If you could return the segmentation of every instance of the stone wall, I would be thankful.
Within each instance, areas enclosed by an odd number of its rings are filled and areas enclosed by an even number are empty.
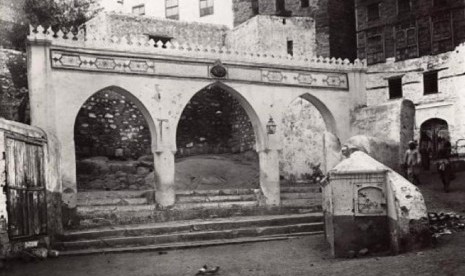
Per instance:
[[[151,153],[151,138],[147,123],[143,115],[134,103],[124,96],[117,93],[109,89],[97,93],[87,100],[80,110],[76,119],[75,128],[75,139],[76,153],[78,157],[100,156],[136,159],[141,156],[146,155]]]
[[[301,0],[289,0],[285,1],[285,8],[286,12],[283,13],[276,10],[276,0],[255,0],[258,4],[258,14],[263,15],[278,15],[285,16],[289,21],[294,17],[304,17],[314,19],[316,31],[311,41],[316,41],[316,55],[336,57],[337,58],[347,58],[351,60],[355,59],[356,55],[355,26],[354,4],[353,1],[341,0],[309,0],[309,7],[301,7]],[[233,2],[235,21],[235,27],[254,16],[252,12],[252,0],[238,0]]]
[[[353,61],[356,57],[356,36],[355,25],[354,4],[354,0],[324,0],[328,1],[327,8],[328,9],[327,13],[320,11],[317,14],[316,20],[317,24],[317,35],[321,24],[323,28],[325,27],[324,20],[320,20],[320,16],[324,16],[328,13],[329,21],[329,56],[339,58],[347,58]],[[324,49],[328,47],[323,45],[319,48]],[[325,35],[323,31],[321,35]],[[317,41],[321,40],[317,37]],[[325,2],[320,0],[320,3]],[[323,22],[319,23],[319,21]]]
[[[255,135],[249,117],[238,101],[228,93],[217,87],[212,87],[201,91],[192,98],[186,106],[181,116],[177,129],[177,147],[179,156],[185,156],[201,154],[236,153],[253,149],[255,144]]]
[[[229,47],[236,49],[239,51],[254,52],[258,53],[263,52],[269,52],[279,54],[284,56],[288,54],[288,41],[292,41],[292,50],[293,54],[301,56],[316,56],[315,25],[313,18],[303,17],[298,17],[286,18],[275,16],[260,15],[253,18],[232,30],[227,34],[226,43]]]
[[[312,165],[320,164],[323,171],[326,167],[324,155],[324,134],[326,130],[324,121],[318,110],[308,101],[302,98],[296,98],[289,106],[283,115],[281,127],[283,137],[281,137],[282,145],[282,151],[280,155],[280,175],[286,179],[295,179],[300,180],[305,179],[306,174],[312,174]]]
[[[402,77],[402,82],[403,98],[413,101],[416,107],[416,126],[415,137],[419,138],[419,129],[422,123],[431,118],[438,118],[447,121],[452,142],[465,137],[465,123],[461,118],[465,118],[465,97],[463,92],[463,88],[465,83],[465,45],[461,45],[452,51],[437,55],[431,56],[425,56],[418,58],[395,62],[391,59],[385,63],[369,66],[367,76],[366,88],[367,92],[367,102],[368,106],[374,106],[389,102],[396,101],[389,98],[389,94],[388,79],[392,77]],[[438,93],[424,94],[423,74],[435,70],[438,74]]]
[[[356,109],[351,116],[352,135],[363,135],[380,139],[373,144],[378,144],[381,146],[376,146],[381,152],[385,152],[386,156],[391,156],[388,151],[393,150],[396,157],[386,157],[386,162],[380,161],[395,170],[399,170],[399,165],[403,161],[402,157],[408,145],[408,141],[413,140],[415,121],[415,108],[412,102],[407,100],[399,100],[388,103]],[[381,150],[384,146],[388,147],[387,151]]]
[[[258,5],[259,0],[233,0],[233,6],[234,22],[234,26],[237,26],[248,20],[254,16],[255,16],[253,9],[253,5]]]
[[[24,122],[29,122],[28,101],[28,92],[26,68],[26,57],[25,53],[19,51],[4,49],[0,49],[0,117],[10,120]]]
[[[0,15],[1,13],[0,22],[0,46],[7,48],[12,48],[14,47],[11,40],[11,35],[12,33],[18,25],[24,24],[24,20],[25,16],[24,14],[23,7],[25,0],[0,0]]]
[[[125,14],[103,13],[92,19],[86,23],[86,31],[88,36],[104,37],[121,36],[127,35],[132,36],[142,35],[146,36],[172,38],[170,42],[187,43],[201,45],[217,46],[220,47],[224,45],[224,38],[228,29],[226,26],[193,22],[188,22],[166,19],[144,16],[140,16]]]
[[[255,135],[252,124],[249,117],[243,108],[238,101],[234,101],[233,105],[231,122],[232,128],[232,132],[230,144],[234,152],[243,152],[255,149]]]

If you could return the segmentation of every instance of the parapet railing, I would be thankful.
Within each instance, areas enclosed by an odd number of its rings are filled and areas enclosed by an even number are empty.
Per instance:
[[[207,46],[184,43],[155,41],[143,35],[133,35],[117,37],[98,37],[91,34],[85,34],[84,30],[75,31],[73,30],[66,33],[61,30],[55,32],[50,28],[46,29],[40,25],[36,27],[30,26],[30,31],[28,37],[28,41],[32,43],[45,40],[49,41],[55,46],[113,51],[124,51],[124,52],[149,54],[178,57],[200,58],[236,62],[243,62],[259,64],[269,64],[287,66],[292,66],[334,70],[364,70],[367,68],[365,60],[356,59],[352,64],[348,59],[334,58],[316,56],[283,55],[279,53],[268,53],[264,52],[260,53],[245,52],[226,47]]]

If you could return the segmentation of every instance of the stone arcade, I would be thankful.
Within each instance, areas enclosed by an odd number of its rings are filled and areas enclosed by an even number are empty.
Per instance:
[[[61,33],[56,37],[48,30],[39,29],[29,36],[31,107],[32,124],[56,135],[61,143],[61,162],[63,186],[63,202],[69,210],[76,207],[76,175],[73,130],[76,116],[84,102],[95,93],[109,87],[115,87],[135,103],[144,115],[150,129],[155,168],[157,178],[156,201],[161,206],[174,205],[174,154],[176,150],[176,130],[180,115],[190,98],[198,91],[209,86],[219,86],[234,96],[246,111],[252,123],[256,139],[256,149],[259,154],[260,168],[260,186],[265,198],[265,205],[279,205],[278,150],[282,149],[278,139],[266,133],[266,125],[270,117],[280,123],[282,116],[281,112],[296,98],[303,96],[315,105],[322,115],[329,134],[344,140],[350,137],[350,112],[355,106],[362,105],[364,100],[362,85],[364,65],[358,61],[354,64],[342,60],[314,57],[293,57],[262,53],[240,53],[232,49],[205,46],[169,44],[165,46],[149,41],[135,38],[130,42],[126,38],[100,39],[85,38],[79,35],[74,38],[63,38]],[[215,77],[213,68],[218,62],[227,75]],[[325,145],[329,149],[335,146]]]

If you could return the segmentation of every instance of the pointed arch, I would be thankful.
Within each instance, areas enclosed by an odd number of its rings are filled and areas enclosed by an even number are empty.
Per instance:
[[[303,93],[305,94],[301,94],[298,98],[302,98],[308,101],[314,105],[321,115],[325,123],[326,129],[327,131],[331,133],[337,137],[339,137],[337,129],[337,126],[336,121],[332,113],[324,103],[316,97],[312,95],[309,93]]]
[[[142,114],[148,126],[151,137],[151,146],[152,152],[156,148],[157,134],[156,124],[155,124],[153,119],[150,113],[144,104],[137,97],[127,90],[119,86],[108,86],[98,90],[84,100],[79,106],[79,108],[74,116],[74,124],[76,123],[77,117],[79,113],[80,108],[91,98],[97,94],[101,92],[107,91],[111,91],[116,93],[125,97],[133,103]],[[74,131],[73,134],[74,136]]]
[[[258,115],[253,107],[245,97],[239,92],[233,88],[227,85],[220,81],[217,81],[204,87],[194,94],[186,103],[181,110],[184,110],[191,100],[199,93],[205,89],[209,87],[218,87],[230,94],[233,98],[237,100],[248,116],[253,128],[255,137],[255,147],[256,151],[261,151],[267,149],[267,138],[265,130],[263,125]],[[178,126],[181,119],[180,116],[177,121],[176,126]],[[175,138],[177,134],[177,127],[175,133]]]

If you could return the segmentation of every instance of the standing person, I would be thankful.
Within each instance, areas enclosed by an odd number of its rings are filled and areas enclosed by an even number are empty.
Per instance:
[[[450,160],[452,147],[448,137],[446,136],[443,141],[438,156],[440,158],[438,162],[437,163],[437,169],[443,185],[444,190],[447,194],[449,191],[450,182],[455,178],[454,172],[453,172]]]
[[[429,171],[430,169],[430,149],[428,141],[422,140],[420,144],[420,151],[422,163],[422,166],[424,170]]]
[[[437,169],[443,185],[444,192],[448,193],[451,180],[452,180],[452,170],[451,165],[449,160],[445,158],[438,160],[437,167]]]
[[[404,164],[407,170],[407,179],[412,183],[416,185],[420,185],[421,184],[419,180],[418,173],[419,175],[419,166],[421,163],[421,159],[420,154],[417,148],[415,141],[410,141],[408,144],[409,148],[405,153],[404,160]]]

